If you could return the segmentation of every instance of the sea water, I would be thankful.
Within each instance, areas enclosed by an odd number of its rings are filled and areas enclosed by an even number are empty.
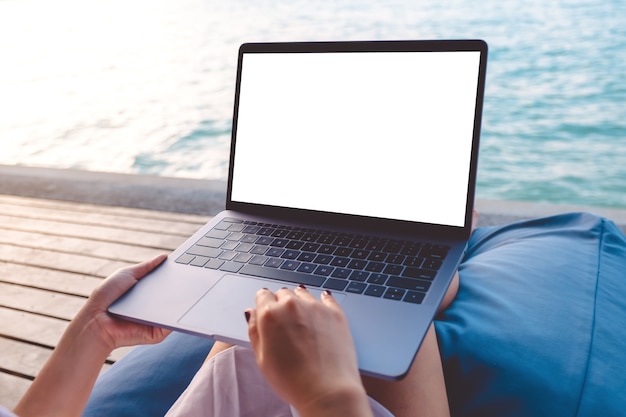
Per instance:
[[[237,48],[244,41],[267,41],[477,38],[485,39],[490,46],[478,176],[478,198],[538,201],[626,208],[626,4],[621,0],[483,0],[479,1],[389,0],[382,2],[358,0],[89,0],[2,0],[0,10],[0,163],[224,180],[227,170]]]

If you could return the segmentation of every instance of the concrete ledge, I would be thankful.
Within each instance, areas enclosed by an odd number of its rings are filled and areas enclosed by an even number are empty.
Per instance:
[[[57,169],[0,165],[0,193],[13,195],[114,206],[120,206],[192,214],[213,215],[225,208],[226,183],[221,181],[183,179],[144,175],[106,173],[67,169]]]
[[[0,165],[0,193],[14,195],[115,206],[121,206],[191,214],[214,215],[225,208],[226,182],[220,181],[173,178],[156,176],[94,172],[68,169],[56,169],[32,167]],[[626,231],[626,210],[612,209],[597,207],[477,199],[476,207],[480,214],[479,226],[509,223],[520,220],[576,211],[591,212],[613,220]]]

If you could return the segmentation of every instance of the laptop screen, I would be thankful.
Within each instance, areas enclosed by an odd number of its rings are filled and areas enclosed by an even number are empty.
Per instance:
[[[231,201],[462,227],[465,221],[480,60],[480,51],[433,52],[244,53],[242,57],[231,184]]]

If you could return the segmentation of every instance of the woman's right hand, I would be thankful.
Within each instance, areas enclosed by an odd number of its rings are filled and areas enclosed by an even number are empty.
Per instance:
[[[346,317],[334,297],[328,292],[322,293],[320,302],[304,287],[299,286],[294,290],[282,289],[274,293],[267,289],[258,290],[256,297],[256,308],[247,311],[250,339],[259,368],[278,395],[285,401],[293,405],[302,416],[313,415],[369,416],[371,412],[359,373],[354,345]]]

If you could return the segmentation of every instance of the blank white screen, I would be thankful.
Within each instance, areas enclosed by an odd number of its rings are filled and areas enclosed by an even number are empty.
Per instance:
[[[457,52],[297,53],[250,53],[243,56],[231,198],[233,201],[458,226],[464,226],[480,55],[477,51]]]

